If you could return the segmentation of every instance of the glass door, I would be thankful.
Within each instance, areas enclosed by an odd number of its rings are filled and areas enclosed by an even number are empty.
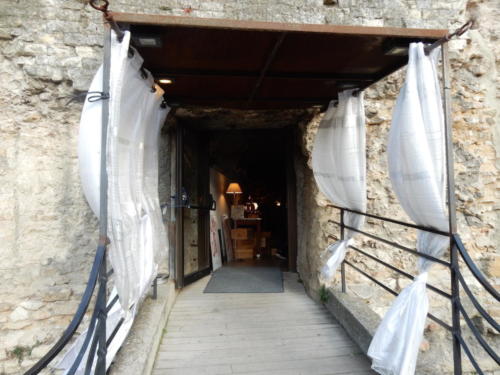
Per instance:
[[[182,259],[178,259],[182,264],[182,286],[187,285],[210,273],[211,269],[211,263],[209,243],[209,214],[212,203],[209,194],[209,172],[208,149],[208,139],[200,132],[182,126],[179,130],[181,134],[181,150],[179,158],[181,172],[180,185],[176,191],[180,191],[182,198],[182,206],[180,210],[179,224],[182,228],[180,235],[182,254]]]

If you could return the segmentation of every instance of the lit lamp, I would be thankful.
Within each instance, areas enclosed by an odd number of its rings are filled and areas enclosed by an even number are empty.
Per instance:
[[[233,183],[230,183],[226,191],[226,194],[230,194],[233,195],[233,205],[238,205],[238,201],[239,197],[242,193],[242,190],[239,184],[235,182],[231,182]]]

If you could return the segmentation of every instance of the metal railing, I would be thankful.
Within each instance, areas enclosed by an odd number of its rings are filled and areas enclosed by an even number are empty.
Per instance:
[[[459,343],[459,347],[467,356],[475,370],[480,375],[485,374],[466,341],[461,331],[461,323],[462,319],[470,330],[480,347],[500,366],[500,357],[485,339],[465,309],[460,297],[460,288],[454,288],[452,284],[456,283],[462,287],[473,306],[484,320],[488,322],[500,334],[500,325],[486,310],[473,294],[464,278],[459,265],[458,256],[460,256],[465,264],[484,290],[496,300],[500,302],[500,294],[488,281],[469,255],[458,234],[445,232],[397,220],[330,205],[329,206],[340,210],[340,221],[329,220],[329,222],[338,225],[340,229],[340,239],[344,238],[346,229],[353,231],[361,235],[418,257],[422,257],[446,267],[450,272],[451,286],[451,294],[430,284],[426,284],[427,288],[450,301],[452,305],[452,321],[451,325],[429,312],[427,317],[437,323],[452,334],[453,339]],[[450,262],[420,252],[395,242],[344,224],[344,215],[346,211],[374,219],[445,236],[450,237]],[[358,272],[388,292],[396,296],[398,292],[394,290],[370,274],[348,260],[344,260],[341,267],[341,284],[342,292],[346,292],[347,288],[346,281],[346,265]],[[402,270],[355,246],[348,247],[364,257],[370,259],[395,272],[413,281],[414,276]],[[454,366],[455,374],[462,373],[461,352],[454,353]]]
[[[76,373],[84,356],[88,350],[87,360],[84,374],[88,375],[92,372],[97,375],[106,375],[106,361],[107,349],[120,327],[122,322],[118,323],[107,340],[106,333],[107,314],[118,299],[118,297],[107,303],[107,280],[112,271],[108,273],[106,269],[106,254],[109,241],[107,235],[108,215],[107,211],[108,201],[107,193],[108,179],[106,167],[107,133],[108,129],[110,84],[111,34],[109,28],[105,28],[104,36],[103,75],[102,89],[101,134],[100,177],[100,183],[99,194],[100,198],[99,215],[99,235],[98,246],[85,291],[75,314],[61,337],[45,356],[44,356],[24,374],[29,375],[37,374],[49,365],[54,359],[67,345],[75,334],[83,319],[88,309],[97,284],[99,284],[94,309],[89,324],[86,336],[78,353],[67,374],[72,375]]]
[[[86,287],[78,307],[70,323],[60,338],[47,354],[28,370],[24,375],[34,375],[46,368],[66,347],[75,334],[89,308],[97,284],[99,285],[95,300],[95,305],[90,320],[86,335],[74,361],[66,374],[71,375],[76,373],[85,355],[87,355],[84,374],[105,375],[107,370],[106,358],[107,350],[125,320],[120,319],[108,336],[107,333],[107,318],[108,314],[119,299],[117,295],[108,302],[107,290],[108,284],[108,278],[114,270],[107,272],[106,255],[109,242],[107,233],[108,221],[108,183],[106,154],[109,113],[111,54],[111,28],[115,31],[120,42],[124,34],[108,12],[109,1],[90,1],[90,5],[103,13],[106,26],[104,32],[102,91],[94,93],[98,95],[91,100],[102,100],[101,127],[99,207],[99,243]],[[153,281],[153,299],[157,299],[157,276]],[[148,76],[141,64],[140,70],[145,80]],[[129,49],[129,58],[135,54],[133,49]],[[214,203],[213,199],[207,209],[212,209]],[[164,107],[165,101],[160,105]]]
[[[35,375],[48,366],[53,360],[66,346],[74,335],[83,319],[88,309],[97,284],[99,284],[94,310],[91,317],[86,337],[80,350],[68,374],[73,375],[78,368],[88,347],[91,340],[92,342],[88,355],[85,370],[85,375],[90,374],[93,366],[96,353],[97,353],[97,361],[95,369],[95,374],[105,374],[106,370],[106,350],[114,336],[113,334],[106,343],[106,323],[107,313],[117,301],[117,297],[108,304],[106,302],[106,296],[107,280],[110,275],[106,270],[106,245],[99,244],[91,270],[87,285],[77,310],[72,320],[60,338],[47,354],[40,359],[36,364],[25,373],[25,375]]]
[[[107,270],[106,259],[106,245],[99,245],[93,263],[87,285],[77,309],[70,323],[60,338],[46,354],[32,367],[24,375],[34,375],[47,368],[50,364],[67,346],[75,334],[89,308],[93,296],[95,295],[94,309],[91,315],[86,335],[75,359],[66,375],[74,375],[87,353],[84,375],[92,374],[101,375],[106,374],[106,355],[108,349],[124,321],[123,317],[119,319],[112,332],[107,336],[106,327],[107,317],[112,308],[119,300],[118,294],[108,301],[107,294],[109,277],[113,274],[113,269]],[[152,289],[152,298],[157,300],[157,293],[158,277],[153,280]],[[94,292],[98,284],[97,293]]]

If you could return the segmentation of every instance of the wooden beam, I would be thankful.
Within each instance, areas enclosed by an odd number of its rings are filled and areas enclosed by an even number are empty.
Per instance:
[[[176,96],[170,94],[166,96],[169,100],[196,101],[232,101],[241,102],[246,101],[247,98],[241,97],[226,97],[210,96],[206,97],[186,96]],[[314,103],[323,102],[326,100],[336,99],[335,98],[323,97],[310,98],[300,97],[267,97],[258,99],[255,101],[276,102],[288,102],[290,101],[295,102],[299,102]]]
[[[207,97],[199,98],[195,97],[173,96],[169,95],[165,98],[170,106],[185,105],[218,106],[223,107],[227,104],[234,106],[248,107],[248,103],[247,98],[221,97]],[[323,98],[260,98],[251,102],[256,106],[262,106],[263,104],[270,103],[279,106],[288,105],[292,108],[297,107],[305,107],[320,106],[328,104],[331,100],[337,98]]]
[[[300,80],[339,81],[371,82],[378,79],[378,75],[368,74],[347,74],[325,73],[301,72],[295,72],[291,73],[285,72],[271,72],[267,71],[265,78],[273,79]],[[247,78],[258,78],[260,74],[256,72],[242,71],[225,71],[203,70],[181,69],[149,69],[154,77],[158,79],[164,77],[172,78],[179,77],[214,77]]]
[[[374,36],[387,36],[407,38],[413,38],[438,39],[448,34],[448,29],[428,29],[385,27],[330,25],[322,24],[305,24],[251,21],[189,17],[128,13],[110,12],[116,22],[120,23],[172,27],[189,27],[213,29],[224,29],[254,31],[287,32],[331,34],[347,35]]]
[[[266,75],[266,74],[275,58],[278,51],[286,36],[286,31],[280,34],[267,58],[265,63],[261,70],[259,77],[249,96],[248,101],[249,105],[253,101]]]

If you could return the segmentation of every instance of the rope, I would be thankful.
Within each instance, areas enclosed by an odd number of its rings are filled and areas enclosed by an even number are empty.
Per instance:
[[[109,0],[88,0],[91,7],[103,13],[103,16],[105,20],[115,32],[119,41],[121,42],[124,36],[124,33],[115,21],[110,13],[108,9],[109,5]]]

